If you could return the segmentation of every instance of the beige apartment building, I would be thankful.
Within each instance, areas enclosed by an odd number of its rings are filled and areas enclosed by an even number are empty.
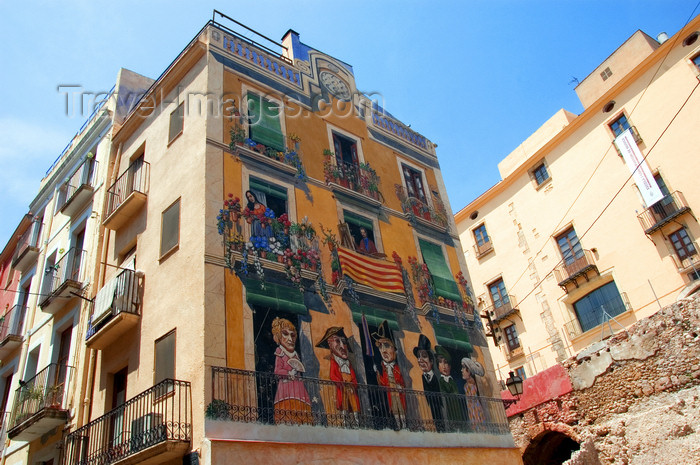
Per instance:
[[[278,44],[217,12],[156,81],[122,69],[112,95],[51,170],[32,209],[43,232],[19,284],[33,276],[24,344],[13,354],[11,412],[5,463],[126,464],[230,463],[260,461],[268,463],[454,463],[459,462],[520,463],[508,425],[482,323],[475,312],[464,259],[433,143],[357,90],[352,66],[301,42],[291,29]],[[83,163],[96,163],[88,192],[74,207],[63,207],[61,184]],[[67,269],[74,271],[51,288],[47,276]]]
[[[698,147],[700,143],[700,94],[698,90],[700,71],[700,17],[696,17],[670,39],[660,35],[659,41],[638,30],[575,88],[585,110],[579,116],[562,109],[498,164],[502,180],[457,213],[456,220],[480,315],[486,325],[495,364],[502,380],[513,370],[524,377],[533,375],[645,317],[697,289],[700,267],[697,250],[700,227],[696,217],[700,202]]]

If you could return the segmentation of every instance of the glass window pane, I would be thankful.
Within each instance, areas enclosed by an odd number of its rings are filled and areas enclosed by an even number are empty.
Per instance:
[[[179,242],[179,230],[180,208],[180,199],[162,213],[162,218],[161,246],[160,251],[161,256],[174,248]]]
[[[578,301],[574,303],[574,308],[582,329],[585,332],[605,322],[607,317],[613,317],[625,311],[625,305],[614,281],[599,288],[588,294]]]

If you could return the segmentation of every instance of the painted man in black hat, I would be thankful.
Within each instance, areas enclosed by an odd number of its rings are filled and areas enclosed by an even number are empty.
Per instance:
[[[424,392],[426,393],[426,399],[431,411],[435,427],[437,431],[444,431],[443,408],[442,400],[440,394],[439,378],[434,371],[435,356],[431,348],[431,344],[428,338],[424,335],[420,333],[418,344],[412,351],[417,360],[419,366],[423,373],[422,378]]]
[[[387,321],[385,319],[378,328],[377,332],[372,334],[375,344],[378,348],[382,359],[381,370],[377,371],[377,380],[379,385],[390,389],[387,393],[388,405],[396,423],[396,428],[399,429],[405,424],[406,414],[406,401],[404,391],[405,383],[396,359],[397,348],[394,342],[392,333]]]

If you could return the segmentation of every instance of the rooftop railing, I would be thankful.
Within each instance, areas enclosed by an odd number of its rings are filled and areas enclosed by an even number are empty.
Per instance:
[[[270,373],[256,372],[220,367],[212,367],[212,403],[208,406],[206,414],[210,419],[248,423],[322,426],[331,428],[376,430],[389,429],[399,430],[403,429],[415,432],[477,432],[497,434],[505,434],[510,431],[501,399],[402,389],[395,389],[379,386],[328,381],[314,378],[281,376]],[[304,399],[296,402],[284,402],[284,397]]]
[[[191,386],[189,382],[171,379],[166,379],[84,426],[67,435],[64,441],[63,465],[104,465],[122,462],[137,463],[134,456],[154,446],[170,442],[176,442],[188,448],[192,433],[192,412]]]
[[[690,209],[683,195],[679,190],[665,196],[659,201],[646,209],[637,216],[646,234],[650,234],[684,213],[690,211]]]

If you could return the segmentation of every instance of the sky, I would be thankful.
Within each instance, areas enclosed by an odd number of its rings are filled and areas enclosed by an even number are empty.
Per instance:
[[[294,1],[242,0],[227,2],[130,1],[108,2],[97,0],[50,2],[0,0],[0,227],[0,249],[7,242],[38,191],[42,177],[89,115],[66,106],[66,85],[76,86],[86,92],[109,92],[121,66],[156,79],[217,10],[278,41],[289,28],[297,31],[304,43],[352,65],[359,91],[381,93],[386,110],[438,145],[437,151],[452,210],[458,211],[500,180],[497,164],[562,107],[578,115],[583,109],[574,91],[576,80],[581,81],[639,28],[655,38],[661,31],[673,35],[697,13],[698,0],[574,0],[352,1]]]

